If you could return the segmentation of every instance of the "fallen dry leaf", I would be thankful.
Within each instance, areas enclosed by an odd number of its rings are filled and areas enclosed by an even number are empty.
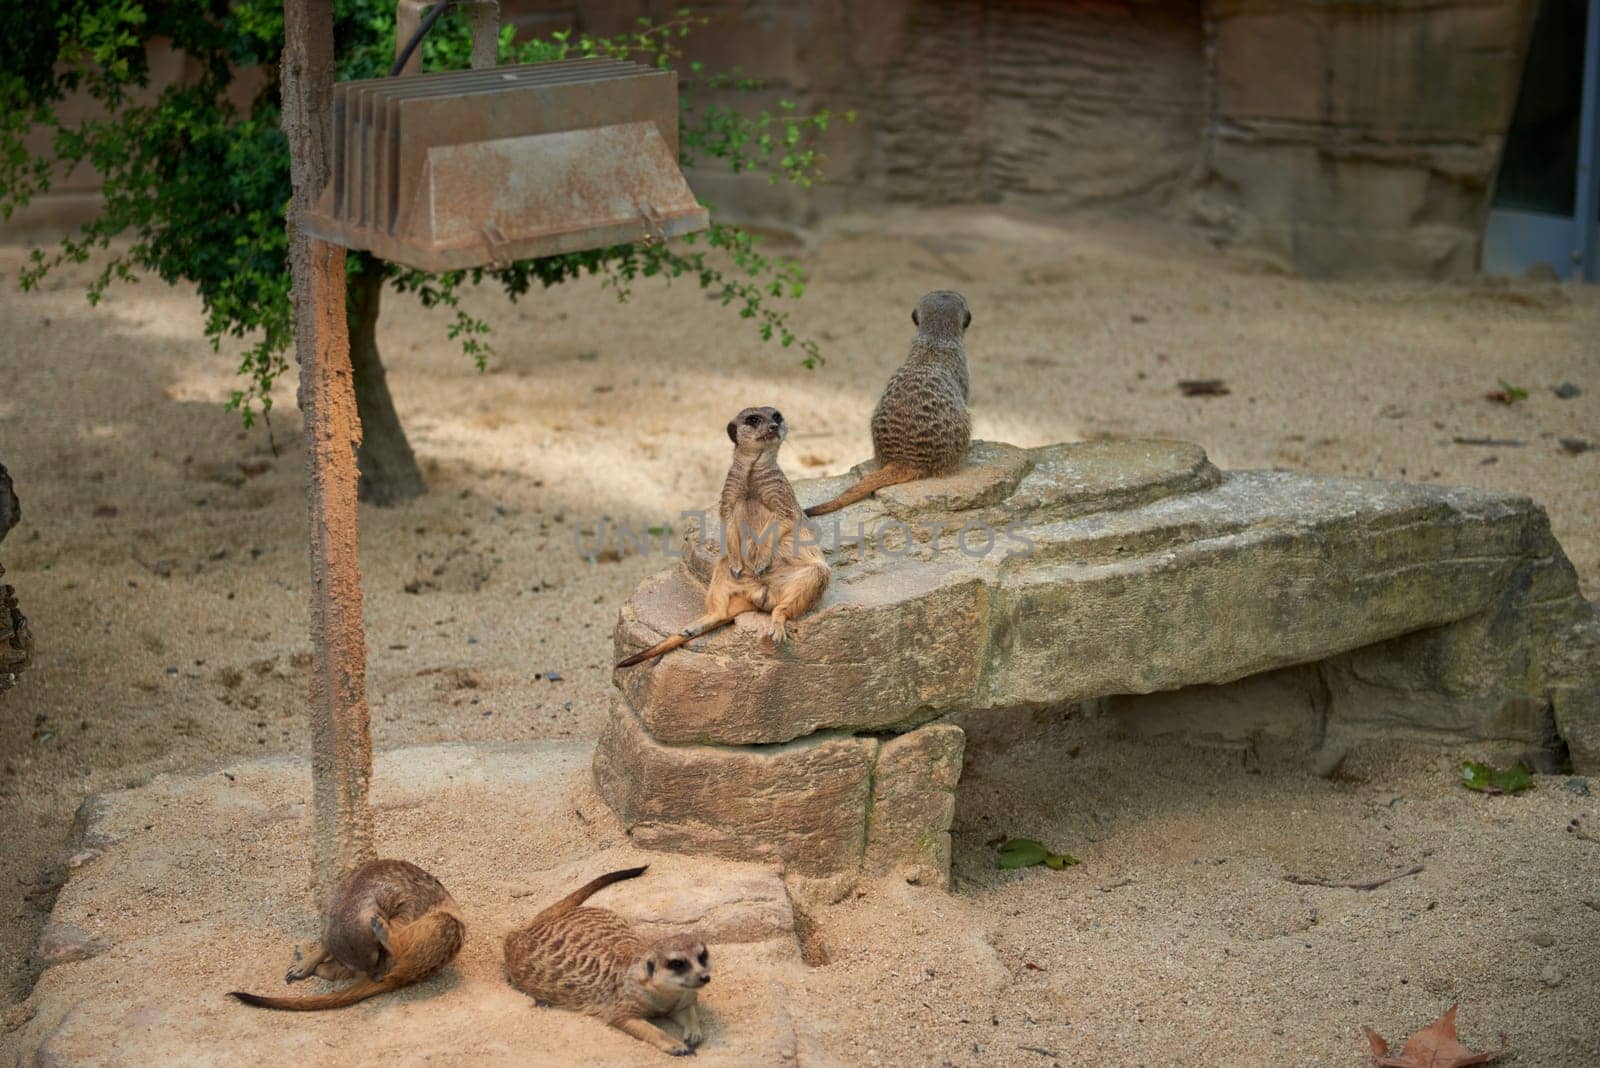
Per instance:
[[[1408,1039],[1399,1055],[1390,1055],[1387,1042],[1368,1027],[1362,1029],[1371,1045],[1375,1063],[1382,1068],[1464,1068],[1471,1065],[1486,1064],[1496,1060],[1507,1051],[1506,1036],[1501,1034],[1501,1048],[1498,1052],[1474,1054],[1458,1041],[1455,1020],[1458,1005],[1453,1005],[1431,1024]]]

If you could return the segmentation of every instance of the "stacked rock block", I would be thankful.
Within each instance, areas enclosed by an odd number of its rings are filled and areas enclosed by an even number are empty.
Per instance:
[[[964,737],[945,717],[1227,683],[1293,665],[1322,664],[1327,677],[1317,741],[1405,729],[1432,739],[1524,744],[1585,769],[1600,769],[1600,624],[1538,506],[1524,497],[1470,490],[1270,472],[1219,472],[1196,445],[1129,440],[1026,449],[980,442],[956,475],[888,488],[820,525],[835,579],[788,645],[774,650],[755,615],[650,664],[623,671],[594,765],[598,789],[644,847],[777,861],[800,877],[897,874],[922,882],[943,883]],[[645,581],[622,610],[615,638],[619,657],[661,639],[697,615],[717,545],[714,531],[692,531],[682,565]],[[798,484],[802,503],[826,500],[855,475]]]

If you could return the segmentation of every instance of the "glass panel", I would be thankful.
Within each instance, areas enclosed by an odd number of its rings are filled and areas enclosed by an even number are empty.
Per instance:
[[[1574,213],[1582,88],[1587,0],[1541,0],[1531,36],[1527,61],[1493,199],[1493,206],[1569,216]]]

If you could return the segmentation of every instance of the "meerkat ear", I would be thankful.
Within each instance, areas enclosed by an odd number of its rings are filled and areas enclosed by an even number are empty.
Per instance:
[[[913,308],[911,314],[911,318],[914,325],[920,326],[917,308]]]
[[[970,327],[972,320],[972,315],[969,309],[965,314],[965,317],[963,327],[964,330]]]
[[[737,444],[737,421],[730,421],[727,425],[727,433],[731,442]]]

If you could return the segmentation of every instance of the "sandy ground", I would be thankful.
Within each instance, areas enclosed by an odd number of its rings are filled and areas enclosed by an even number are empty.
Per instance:
[[[1398,477],[1526,492],[1543,503],[1591,598],[1600,594],[1600,451],[1569,455],[1559,438],[1600,439],[1600,291],[1548,285],[1320,285],[1253,271],[1169,232],[1119,223],[1056,225],[966,212],[838,222],[794,247],[813,276],[795,324],[822,340],[828,364],[810,372],[687,285],[641,285],[627,305],[590,280],[511,305],[485,292],[472,305],[498,324],[499,355],[481,376],[443,335],[444,320],[391,297],[380,336],[397,402],[433,488],[420,502],[361,515],[373,726],[378,747],[442,740],[589,740],[606,712],[611,623],[631,588],[666,562],[649,554],[584,556],[573,536],[622,519],[642,529],[714,496],[726,461],[725,419],[745,404],[778,404],[794,427],[785,462],[794,476],[840,472],[869,452],[864,416],[908,341],[912,303],[928,288],[960,287],[972,303],[973,405],[978,436],[1029,445],[1096,436],[1170,436],[1200,441],[1219,465]],[[1326,783],[1293,768],[1237,768],[1236,757],[1121,739],[1095,722],[1057,719],[974,737],[957,811],[956,894],[946,901],[879,890],[818,916],[834,964],[809,971],[803,1003],[828,1050],[848,1063],[1050,1063],[1033,1045],[1073,1062],[1302,1063],[1360,1063],[1362,1022],[1398,1039],[1460,998],[1464,1032],[1481,1047],[1506,1030],[1524,1065],[1600,1061],[1600,915],[1579,901],[1600,896],[1600,848],[1561,831],[1600,807],[1547,778],[1533,796],[1488,801],[1457,789],[1446,755],[1371,757],[1352,783]],[[305,750],[306,570],[302,463],[290,389],[280,391],[274,443],[222,411],[234,357],[209,351],[192,294],[146,281],[89,310],[81,296],[87,268],[30,295],[0,287],[0,458],[15,476],[25,515],[0,552],[37,633],[39,659],[0,707],[4,977],[10,998],[26,994],[49,867],[85,794],[239,757]],[[1069,873],[995,874],[984,843],[998,833],[1039,835],[1087,860]],[[1372,893],[1293,886],[1283,873],[1362,879],[1418,863],[1426,872]],[[1224,378],[1229,396],[1186,399],[1174,385],[1182,378]],[[1501,377],[1531,394],[1510,408],[1482,399]],[[1521,440],[1520,448],[1454,444],[1455,437]],[[24,251],[2,249],[0,271],[13,276]],[[1584,391],[1563,401],[1551,389],[1566,380]]]

